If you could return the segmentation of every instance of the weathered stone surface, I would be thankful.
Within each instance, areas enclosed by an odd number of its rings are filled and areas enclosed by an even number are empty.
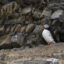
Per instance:
[[[40,19],[41,17],[41,11],[38,10],[34,8],[32,10],[32,15],[34,19]]]
[[[44,9],[41,15],[42,16],[49,18],[51,17],[52,12],[53,11]]]
[[[36,25],[35,29],[34,29],[33,33],[38,34],[40,34],[40,36],[43,30],[42,29],[42,25]]]
[[[23,1],[27,4],[36,4],[40,2],[42,0],[25,0]]]
[[[25,26],[21,28],[21,32],[25,32],[26,28],[26,26]]]
[[[8,63],[4,61],[0,61],[1,64],[6,64]]]
[[[31,49],[24,49],[23,50],[20,48],[18,50],[17,49],[15,50],[15,49],[12,49],[12,50],[4,50],[4,49],[0,51],[0,63],[2,63],[2,64],[27,64],[28,63],[28,64],[36,64],[37,63],[37,64],[50,64],[51,63],[51,64],[64,64],[64,58],[58,58],[59,57],[56,58],[53,55],[54,52],[58,56],[58,55],[63,57],[61,54],[64,54],[63,50],[64,51],[64,43],[54,44],[49,46],[43,46],[43,45],[39,47],[36,47],[36,48],[31,48]],[[57,53],[57,54],[56,53]],[[60,54],[60,55],[59,54]]]
[[[34,24],[28,24],[28,26],[26,28],[26,32],[29,33],[30,33],[34,30],[35,26]]]
[[[14,41],[15,42],[19,45],[21,46],[25,43],[24,42],[25,35],[21,34],[23,33],[19,33],[15,35],[13,36],[12,36],[11,41],[12,45]]]
[[[38,43],[35,41],[37,41],[37,37],[36,39],[35,35],[31,35],[27,37],[27,43],[26,41],[27,45],[28,45],[32,47],[33,46]]]
[[[51,19],[56,19],[60,17],[60,15],[64,14],[63,13],[63,10],[58,10],[56,11],[52,14]]]
[[[24,24],[25,22],[25,16],[19,16],[18,20],[17,18],[17,23],[19,23]]]
[[[26,7],[28,8],[24,8],[22,11],[22,14],[26,14],[25,15],[31,12],[31,7]]]
[[[16,2],[13,2],[9,3],[3,6],[1,10],[2,10],[2,15],[5,11],[7,14],[10,14],[14,12],[14,11],[18,9],[18,6]],[[14,7],[14,8],[11,7],[15,6]]]

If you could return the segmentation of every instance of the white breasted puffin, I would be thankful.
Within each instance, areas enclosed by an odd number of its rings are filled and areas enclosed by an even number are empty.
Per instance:
[[[43,39],[45,40],[48,45],[56,43],[55,42],[55,41],[51,32],[49,29],[49,25],[46,24],[42,26],[43,30],[42,35]]]

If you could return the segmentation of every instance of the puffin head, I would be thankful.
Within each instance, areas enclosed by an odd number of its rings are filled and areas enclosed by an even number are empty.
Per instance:
[[[43,29],[49,28],[49,26],[50,25],[46,24],[42,26],[42,30]]]

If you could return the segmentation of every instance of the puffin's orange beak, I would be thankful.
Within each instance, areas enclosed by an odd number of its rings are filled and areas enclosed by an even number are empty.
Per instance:
[[[42,29],[45,29],[44,25],[43,27],[42,25]]]

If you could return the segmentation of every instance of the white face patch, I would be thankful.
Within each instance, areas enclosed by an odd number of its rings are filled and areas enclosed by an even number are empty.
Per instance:
[[[44,27],[47,28],[50,26],[46,24],[45,23]]]

